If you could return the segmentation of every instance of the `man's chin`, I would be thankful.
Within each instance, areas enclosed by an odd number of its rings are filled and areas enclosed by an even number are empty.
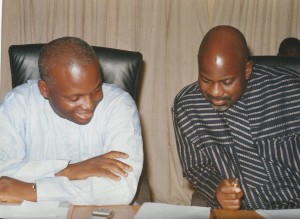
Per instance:
[[[92,120],[94,113],[85,113],[81,114],[75,114],[75,116],[73,118],[73,122],[80,125],[85,125],[87,124]]]
[[[91,120],[87,121],[72,121],[75,123],[79,125],[87,125]]]
[[[91,123],[89,122],[93,119],[91,118],[89,119],[77,119],[72,121],[75,123],[81,125],[87,125],[89,123]]]
[[[79,125],[87,125],[92,119],[93,118],[88,119],[74,118],[65,118],[72,122]]]
[[[225,112],[230,106],[226,105],[222,105],[220,106],[214,105],[212,104],[213,108],[217,111],[221,112]]]

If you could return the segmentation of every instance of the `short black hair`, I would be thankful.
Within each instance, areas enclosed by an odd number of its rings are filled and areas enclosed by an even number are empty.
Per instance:
[[[38,62],[38,66],[41,79],[47,83],[54,80],[51,74],[51,68],[55,65],[59,63],[61,64],[61,60],[65,61],[64,57],[70,57],[69,63],[64,63],[67,65],[72,64],[72,60],[76,59],[81,61],[79,62],[83,65],[87,64],[97,59],[97,55],[91,46],[86,42],[80,38],[67,36],[68,37],[64,37],[56,39],[43,46],[40,52]]]
[[[289,38],[285,38],[280,44],[278,52],[278,55],[285,56],[289,56],[290,51],[294,50],[299,52],[300,54],[300,40],[296,38],[292,37],[287,37]]]

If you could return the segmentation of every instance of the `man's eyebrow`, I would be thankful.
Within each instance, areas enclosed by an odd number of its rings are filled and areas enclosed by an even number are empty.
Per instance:
[[[209,78],[205,76],[200,74],[200,77],[207,80],[211,80]]]
[[[198,74],[202,77],[206,77],[205,73],[201,72]]]
[[[199,75],[200,77],[210,81],[212,81],[210,78],[205,75],[204,75],[200,73]],[[229,78],[225,78],[219,81],[233,80],[235,80],[235,77],[227,77]]]
[[[75,94],[67,95],[62,95],[63,97],[68,98],[83,96],[85,94],[77,93],[73,93]],[[91,92],[93,92],[97,89],[101,87],[103,84],[102,80]]]
[[[209,80],[211,80],[209,78],[209,74],[208,76],[205,72],[201,72],[199,73],[200,77],[205,78]]]

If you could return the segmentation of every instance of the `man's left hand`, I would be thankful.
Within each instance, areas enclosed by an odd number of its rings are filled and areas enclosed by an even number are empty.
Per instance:
[[[235,186],[236,180],[235,178],[229,178],[227,179],[223,179],[219,184],[217,188],[216,187],[215,195],[221,208],[225,210],[239,210],[241,205],[241,200],[243,196],[243,193],[240,188],[238,184],[236,185]]]
[[[20,203],[24,201],[25,200],[32,201],[36,201],[37,199],[36,191],[32,188],[33,183],[28,183],[8,177],[2,176],[4,177],[0,177],[0,202],[16,203]]]

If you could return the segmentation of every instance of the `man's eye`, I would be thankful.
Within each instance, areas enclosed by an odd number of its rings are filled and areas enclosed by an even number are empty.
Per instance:
[[[233,83],[233,80],[226,80],[222,82],[224,83],[222,84],[229,85]]]
[[[79,100],[79,97],[74,97],[70,98],[70,101],[75,102]]]
[[[210,81],[204,78],[202,78],[202,80],[204,83],[208,83]]]

